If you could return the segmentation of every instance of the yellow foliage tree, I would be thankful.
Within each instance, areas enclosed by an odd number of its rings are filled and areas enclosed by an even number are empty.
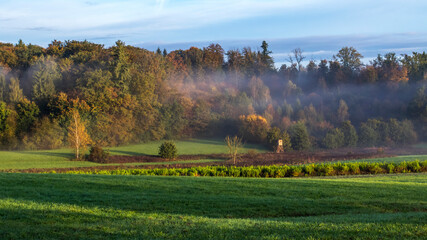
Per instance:
[[[270,127],[270,126],[267,120],[263,117],[259,115],[253,114],[247,116],[243,115],[239,117],[240,123],[239,132],[240,134],[246,141],[256,143],[262,143],[266,142],[267,132]]]
[[[84,153],[87,149],[87,145],[90,144],[91,140],[86,130],[84,122],[82,121],[79,112],[75,108],[72,112],[72,116],[70,124],[68,128],[68,140],[72,148],[74,149],[75,153],[76,159],[80,159],[80,153]]]

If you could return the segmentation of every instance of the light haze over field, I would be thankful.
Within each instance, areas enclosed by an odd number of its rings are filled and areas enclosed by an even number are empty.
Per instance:
[[[427,31],[425,27],[426,20],[427,1],[407,0],[348,1],[330,0],[266,0],[262,1],[248,0],[230,1],[226,0],[210,1],[188,0],[158,0],[144,1],[128,0],[124,1],[112,0],[41,1],[27,0],[2,1],[0,11],[0,41],[16,43],[20,37],[24,42],[47,46],[53,39],[62,40],[87,40],[110,46],[119,38],[128,44],[154,50],[158,47],[171,50],[193,46],[203,47],[212,42],[220,43],[226,50],[248,46],[256,49],[264,38],[270,44],[276,63],[283,63],[293,48],[301,47],[308,59],[329,58],[344,46],[355,46],[365,57],[365,61],[381,53],[391,52],[402,53],[421,52],[427,50]]]

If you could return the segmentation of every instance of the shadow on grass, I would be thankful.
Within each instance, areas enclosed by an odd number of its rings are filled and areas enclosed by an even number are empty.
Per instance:
[[[71,160],[72,159],[75,157],[74,153],[70,152],[71,153],[52,152],[34,151],[23,151],[18,153],[21,153],[19,154],[37,155],[46,156],[61,157],[66,158]]]
[[[146,213],[180,214],[218,218],[268,218],[314,216],[333,214],[397,212],[423,211],[427,210],[422,204],[423,195],[416,196],[412,193],[421,191],[421,187],[408,187],[401,189],[397,186],[384,185],[382,188],[374,184],[358,185],[351,182],[342,182],[338,190],[335,182],[323,182],[321,190],[305,182],[292,182],[292,186],[284,182],[258,181],[251,179],[240,181],[226,178],[223,182],[213,178],[191,178],[123,176],[110,177],[106,176],[86,176],[43,174],[0,174],[0,181],[3,185],[0,189],[0,196],[5,199],[9,198],[44,203],[67,204],[90,207],[109,208]],[[396,191],[401,191],[399,201],[390,200]]]
[[[195,219],[190,216],[168,216],[158,215],[152,216],[139,214],[123,215],[112,210],[103,213],[95,212],[83,212],[69,211],[65,208],[60,210],[54,209],[13,209],[0,209],[2,220],[0,227],[0,238],[5,239],[147,239],[157,239],[161,238],[176,239],[257,239],[263,238],[268,239],[301,239],[305,238],[340,239],[366,238],[373,239],[398,239],[413,238],[422,233],[422,223],[412,222],[406,219],[423,219],[419,214],[410,214],[398,216],[390,215],[389,219],[374,221],[369,219],[375,218],[376,214],[366,215],[364,220],[356,217],[357,221],[347,222],[354,216],[344,215],[332,220],[325,221],[320,217],[309,221],[300,222],[295,219],[252,219],[248,220],[240,219]],[[405,223],[404,230],[398,224]]]
[[[144,156],[157,157],[156,155],[152,155],[139,152],[126,151],[120,150],[113,150],[109,149],[107,150],[111,153],[109,154],[116,155],[120,155],[137,156]]]

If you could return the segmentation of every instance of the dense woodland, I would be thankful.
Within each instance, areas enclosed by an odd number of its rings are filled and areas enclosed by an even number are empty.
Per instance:
[[[330,148],[361,146],[400,146],[427,139],[427,56],[425,52],[399,56],[393,53],[381,55],[368,64],[363,64],[361,54],[353,47],[343,47],[331,60],[307,61],[304,56],[304,52],[297,48],[289,56],[289,62],[277,69],[265,40],[257,50],[247,48],[225,51],[219,44],[212,44],[202,49],[192,47],[186,50],[167,51],[159,49],[154,52],[131,46],[119,41],[114,46],[107,48],[102,45],[85,41],[69,41],[61,42],[55,40],[46,48],[21,42],[16,44],[0,43],[0,140],[2,149],[46,149],[63,147],[69,145],[70,127],[73,121],[81,121],[91,145],[110,146],[160,139],[205,138],[220,138],[237,135],[243,137],[244,141],[274,145],[278,138],[284,139],[285,149]]]

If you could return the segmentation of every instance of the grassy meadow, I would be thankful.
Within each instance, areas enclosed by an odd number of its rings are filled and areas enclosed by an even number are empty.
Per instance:
[[[70,161],[74,156],[71,149],[59,149],[55,150],[25,151],[0,151],[0,170],[5,169],[19,169],[42,168],[59,168],[82,167],[90,167],[102,165],[101,164],[85,161]],[[176,141],[178,153],[183,155],[188,154],[209,154],[226,153],[227,149],[223,140],[183,140],[181,141]],[[143,155],[157,155],[159,146],[161,145],[162,141],[152,142],[125,146],[106,148],[109,150],[111,155],[124,155],[128,156]],[[258,152],[265,152],[266,150],[263,146],[250,144],[245,144],[241,151],[243,153],[251,149],[254,149]],[[202,159],[204,160],[186,161],[186,163],[193,163],[211,161],[219,161],[214,159]],[[131,163],[126,165],[147,165],[164,164],[161,162],[159,163]],[[120,165],[118,164],[102,164],[104,166],[107,165]],[[176,161],[175,164],[184,163]]]
[[[88,175],[0,173],[0,220],[0,239],[7,239],[199,239],[281,239],[285,238],[370,239],[424,239],[427,235],[427,174],[410,174],[345,177],[328,177],[285,179],[164,177],[146,176],[110,176]]]
[[[364,162],[371,163],[375,162],[382,163],[386,162],[387,163],[399,163],[405,161],[407,162],[411,161],[420,160],[420,161],[427,160],[427,155],[404,155],[402,156],[387,157],[381,158],[361,159],[350,160],[342,161],[343,162]]]

